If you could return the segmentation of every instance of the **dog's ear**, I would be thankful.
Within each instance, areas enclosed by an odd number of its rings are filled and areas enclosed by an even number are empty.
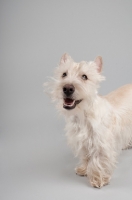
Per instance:
[[[96,57],[96,58],[94,62],[96,63],[98,72],[101,73],[103,65],[103,61],[101,56],[100,56]]]
[[[66,53],[64,54],[63,55],[60,60],[60,64],[63,64],[71,60],[72,59],[71,56]]]

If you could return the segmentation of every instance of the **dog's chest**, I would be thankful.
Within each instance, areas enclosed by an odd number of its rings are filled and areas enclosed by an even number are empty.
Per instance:
[[[78,117],[74,116],[69,119],[67,124],[66,125],[66,133],[68,141],[69,144],[75,153],[75,154],[79,154],[83,149],[87,150],[93,147],[93,129],[91,125],[87,119],[80,120]]]

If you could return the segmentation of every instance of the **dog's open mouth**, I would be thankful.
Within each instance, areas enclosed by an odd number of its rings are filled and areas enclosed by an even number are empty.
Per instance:
[[[64,99],[63,108],[70,110],[70,109],[74,109],[75,108],[77,104],[78,104],[83,100],[75,100],[70,98],[66,98]]]

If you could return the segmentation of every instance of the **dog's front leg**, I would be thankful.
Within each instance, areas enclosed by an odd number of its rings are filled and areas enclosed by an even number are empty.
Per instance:
[[[77,175],[83,176],[87,176],[87,171],[88,163],[88,159],[86,158],[80,161],[80,165],[75,168],[75,171]]]
[[[97,156],[97,154],[92,156],[90,160],[88,166],[87,171],[87,175],[89,179],[92,186],[97,188],[101,188],[103,186],[108,184],[109,182],[110,181],[114,166],[115,166],[115,158],[113,157],[108,157],[102,154],[103,155],[99,154]]]

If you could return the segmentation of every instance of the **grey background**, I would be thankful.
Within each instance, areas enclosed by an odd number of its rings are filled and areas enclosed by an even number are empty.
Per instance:
[[[54,69],[57,65],[62,54],[68,52],[77,62],[83,60],[92,60],[98,55],[102,55],[104,62],[104,74],[108,79],[101,84],[100,94],[106,94],[124,84],[132,82],[132,0],[82,0],[54,1],[36,0],[0,0],[0,86],[1,90],[0,101],[1,110],[0,115],[0,199],[3,200],[53,200],[63,199],[67,200],[104,199],[122,199],[131,198],[132,194],[132,150],[124,151],[120,157],[118,166],[114,173],[110,184],[100,190],[91,187],[86,177],[79,177],[75,175],[74,170],[78,160],[74,158],[70,150],[67,146],[63,130],[64,126],[64,120],[58,117],[57,113],[49,98],[44,94],[42,84],[46,81],[46,77],[52,75]]]

